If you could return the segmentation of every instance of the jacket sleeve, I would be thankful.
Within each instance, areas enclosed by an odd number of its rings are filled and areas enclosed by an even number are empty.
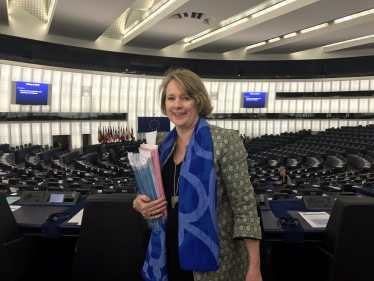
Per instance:
[[[233,236],[234,239],[241,239],[246,238],[261,239],[260,217],[258,217],[256,201],[254,197],[254,193],[248,172],[247,160],[247,153],[238,133],[233,130],[226,130],[227,133],[222,136],[223,140],[219,141],[219,148],[221,156],[219,160],[221,175],[225,185],[233,213],[235,222]]]

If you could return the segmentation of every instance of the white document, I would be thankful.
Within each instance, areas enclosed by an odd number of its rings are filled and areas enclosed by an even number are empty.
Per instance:
[[[330,215],[328,213],[324,212],[299,212],[300,215],[314,228],[325,228],[329,219]]]
[[[154,132],[150,132],[146,133],[146,138],[147,144],[156,144],[157,132],[158,131],[152,131]]]
[[[19,209],[20,208],[22,207],[20,206],[12,206],[11,204],[10,208],[12,212],[13,212]]]
[[[67,223],[75,223],[79,225],[81,225],[83,214],[84,209],[83,209],[77,213],[74,217],[70,219]]]

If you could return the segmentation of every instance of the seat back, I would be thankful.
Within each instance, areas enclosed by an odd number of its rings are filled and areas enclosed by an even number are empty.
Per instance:
[[[374,203],[374,198],[362,197],[342,197],[337,199],[332,210],[328,223],[326,227],[322,241],[326,248],[333,256],[329,274],[329,281],[348,280],[372,280],[373,276],[372,262],[374,255],[374,244],[372,240],[374,236]]]
[[[89,196],[85,204],[81,228],[73,264],[73,275],[76,280],[125,280],[142,281],[141,273],[150,236],[150,232],[147,223],[139,213],[133,209],[132,204],[136,195],[132,194],[97,194]]]
[[[21,232],[13,214],[5,197],[4,194],[0,193],[0,212],[1,216],[0,223],[0,280],[4,281],[7,280],[18,280],[27,269],[30,255],[30,250]]]

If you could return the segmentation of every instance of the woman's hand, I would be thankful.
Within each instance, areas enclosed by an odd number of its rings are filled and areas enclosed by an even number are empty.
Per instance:
[[[162,212],[166,209],[167,204],[166,200],[162,198],[152,201],[151,202],[149,197],[145,195],[140,195],[135,198],[135,199],[133,203],[134,209],[135,209],[142,214],[145,219],[156,219],[161,217],[162,216]]]
[[[262,281],[262,278],[261,273],[259,269],[252,269],[254,270],[249,269],[246,276],[246,281]]]

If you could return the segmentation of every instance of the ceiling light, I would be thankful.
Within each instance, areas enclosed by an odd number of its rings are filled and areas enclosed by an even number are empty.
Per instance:
[[[298,33],[294,32],[286,35],[284,35],[284,38],[288,38],[298,35],[296,34]]]
[[[282,2],[265,9],[252,15],[251,17],[254,18],[258,17],[265,14],[275,10],[286,5],[296,1],[297,0],[287,0]]]
[[[267,42],[270,43],[271,43],[281,40],[281,38],[280,37],[276,37],[276,38],[271,39]]]
[[[266,42],[262,42],[255,44],[248,47],[247,49],[249,49],[261,46],[266,44]]]
[[[374,9],[372,9],[362,12],[354,14],[340,18],[334,21],[334,23],[339,23],[354,19],[364,16],[374,13]]]
[[[328,26],[330,24],[326,23],[323,23],[325,24],[322,24],[308,28],[300,31],[302,33],[306,33],[308,32],[317,30]]]
[[[194,43],[204,39],[211,36],[219,33],[223,31],[233,27],[237,25],[241,24],[249,20],[248,18],[244,18],[242,19],[237,21],[229,25],[225,26],[210,33],[208,33],[203,36],[197,38],[193,40],[188,42],[189,43]]]

